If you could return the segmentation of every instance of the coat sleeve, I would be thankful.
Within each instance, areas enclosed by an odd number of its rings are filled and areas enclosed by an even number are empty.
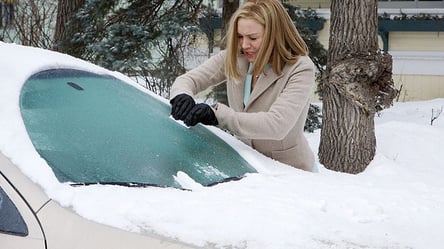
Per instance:
[[[227,106],[220,104],[216,112],[216,116],[219,122],[219,127],[228,129],[237,136],[241,138],[250,139],[280,140],[287,136],[290,131],[295,128],[296,123],[306,121],[301,119],[306,117],[307,106],[311,98],[314,82],[314,65],[308,57],[302,57],[288,73],[288,77],[283,77],[288,80],[283,89],[270,107],[264,107],[264,111],[251,113],[245,112],[237,112]],[[260,99],[257,103],[260,104]]]
[[[225,74],[225,69],[224,65],[226,52],[222,51],[217,54],[213,56],[197,67],[178,77],[176,79],[171,88],[170,93],[170,100],[179,94],[184,93],[193,96],[198,93],[205,90],[210,87],[216,85],[220,83],[226,79]]]

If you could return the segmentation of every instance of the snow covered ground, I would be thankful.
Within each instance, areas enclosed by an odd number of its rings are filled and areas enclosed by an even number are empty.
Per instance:
[[[90,70],[94,72],[108,72],[103,69],[71,57],[43,50],[8,44],[0,42],[0,150],[18,164],[22,171],[45,189],[49,196],[83,216],[92,220],[135,232],[147,231],[171,237],[203,247],[211,245],[218,248],[279,249],[287,248],[320,249],[326,248],[405,249],[441,249],[444,244],[444,170],[444,113],[430,124],[432,113],[444,108],[444,99],[416,102],[398,103],[375,118],[377,142],[377,156],[363,173],[355,175],[340,173],[328,170],[319,165],[319,173],[304,172],[278,163],[254,153],[242,143],[228,139],[226,134],[214,127],[209,128],[232,143],[247,160],[257,165],[259,173],[249,175],[242,180],[209,187],[194,186],[192,191],[185,191],[169,188],[131,188],[112,186],[97,186],[73,187],[58,182],[50,169],[33,148],[26,134],[17,105],[21,86],[30,75],[41,70],[50,68],[67,67]],[[320,131],[306,134],[315,155],[319,144]],[[110,73],[133,84],[128,78],[115,72]],[[184,180],[179,172],[178,178]]]

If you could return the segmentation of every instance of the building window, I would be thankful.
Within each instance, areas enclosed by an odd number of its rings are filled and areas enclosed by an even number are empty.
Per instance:
[[[444,8],[444,0],[379,0],[379,8]]]

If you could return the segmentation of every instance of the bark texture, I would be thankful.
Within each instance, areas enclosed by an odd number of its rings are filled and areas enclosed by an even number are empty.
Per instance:
[[[376,112],[390,106],[397,93],[392,80],[392,63],[391,56],[382,52],[378,47],[377,30],[377,0],[358,1],[352,0],[331,0],[331,22],[328,58],[326,76],[323,82],[323,126],[321,132],[321,140],[319,148],[319,162],[329,169],[349,173],[358,173],[363,171],[373,159],[375,154],[376,144],[374,125],[374,117]]]
[[[63,44],[68,42],[67,40],[70,36],[69,32],[73,33],[75,31],[76,25],[75,23],[71,23],[68,27],[68,23],[76,13],[83,5],[85,2],[85,0],[58,0],[57,18],[55,30],[54,37],[55,50],[60,50],[63,46]]]
[[[234,13],[239,7],[239,0],[225,0],[223,1],[222,20],[222,34],[221,32],[222,37],[224,37],[227,31],[231,17]],[[221,49],[223,49],[225,48],[225,44],[221,44]]]
[[[0,28],[4,27],[3,26],[3,2],[0,2]],[[1,36],[0,38],[1,40]]]
[[[223,38],[226,34],[229,24],[231,17],[234,13],[239,7],[239,0],[225,0],[223,1],[222,22],[222,31],[221,35]],[[225,82],[218,85],[213,89],[214,97],[217,101],[221,103],[228,104],[227,94],[226,89],[226,82]],[[221,50],[225,49],[226,45],[226,43],[224,39],[222,39],[220,44],[219,46]]]

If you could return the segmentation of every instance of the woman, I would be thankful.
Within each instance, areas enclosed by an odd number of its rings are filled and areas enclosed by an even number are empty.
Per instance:
[[[304,136],[303,131],[314,83],[314,66],[308,55],[307,46],[297,31],[284,7],[279,0],[258,0],[247,2],[236,11],[231,19],[227,35],[227,48],[209,59],[198,67],[177,78],[172,87],[171,92],[172,116],[177,120],[182,120],[186,125],[191,126],[201,123],[208,125],[216,125],[223,129],[227,129],[242,141],[263,154],[276,160],[307,171],[312,171],[314,164],[314,156]],[[210,87],[218,84],[226,79],[227,82],[227,94],[229,106],[220,103],[212,107],[203,103],[196,104],[191,96]]]

